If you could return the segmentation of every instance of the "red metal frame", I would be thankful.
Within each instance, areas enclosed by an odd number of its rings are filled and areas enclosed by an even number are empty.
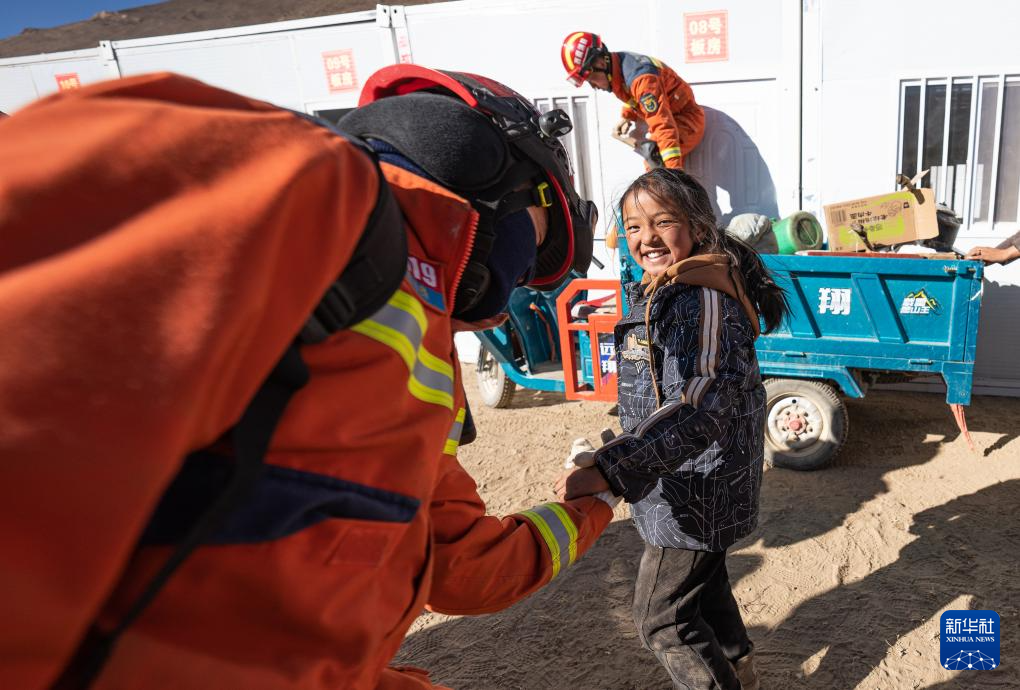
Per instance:
[[[617,397],[617,382],[615,373],[604,381],[600,374],[599,334],[612,334],[616,323],[621,316],[622,290],[619,280],[574,279],[557,298],[556,303],[565,386],[565,397],[569,400],[586,400],[615,401]],[[587,290],[605,290],[614,291],[616,295],[616,312],[611,314],[591,313],[586,320],[573,320],[570,314],[571,302],[578,293]],[[588,333],[593,367],[593,385],[591,391],[586,383],[580,381],[580,364],[576,344],[578,338],[575,334],[583,331]]]

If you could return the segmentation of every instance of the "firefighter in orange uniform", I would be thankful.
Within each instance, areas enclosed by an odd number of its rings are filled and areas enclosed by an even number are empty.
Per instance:
[[[457,615],[501,610],[553,580],[585,553],[611,519],[610,496],[551,502],[502,518],[490,516],[457,457],[466,408],[453,341],[453,330],[498,322],[511,290],[521,283],[549,289],[589,263],[595,210],[573,190],[569,164],[558,138],[570,128],[562,111],[541,116],[511,89],[481,77],[400,64],[370,77],[359,108],[341,124],[348,137],[306,117],[174,75],[141,76],[86,87],[32,104],[0,123],[0,302],[1,514],[2,556],[0,688],[96,688],[395,689],[432,687],[425,671],[387,666],[422,607]]]
[[[618,138],[640,133],[641,125],[646,125],[650,143],[642,153],[651,167],[683,168],[684,159],[702,140],[705,127],[704,111],[695,100],[691,87],[669,67],[655,58],[628,52],[609,52],[599,35],[588,32],[574,32],[566,37],[561,48],[561,59],[570,82],[577,86],[587,82],[594,88],[611,92],[624,103],[620,120],[614,128],[614,135]],[[641,145],[641,136],[636,144]]]

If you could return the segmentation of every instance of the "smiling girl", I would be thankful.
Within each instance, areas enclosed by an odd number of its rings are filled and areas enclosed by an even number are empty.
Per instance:
[[[754,347],[763,320],[766,333],[779,326],[788,310],[784,296],[754,251],[717,227],[708,194],[693,177],[679,170],[655,169],[638,178],[622,196],[621,211],[628,249],[645,273],[643,281],[625,286],[630,312],[615,326],[620,422],[625,433],[593,452],[594,466],[571,475],[566,487],[567,497],[610,489],[630,503],[634,522],[646,544],[637,579],[633,612],[641,639],[667,669],[677,688],[755,690],[759,687],[751,643],[732,592],[726,567],[726,550],[756,527],[763,460],[763,431],[765,398]]]

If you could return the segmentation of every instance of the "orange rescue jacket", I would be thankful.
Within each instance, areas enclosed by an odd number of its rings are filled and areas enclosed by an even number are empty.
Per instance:
[[[112,627],[166,557],[171,547],[151,538],[153,509],[190,451],[211,445],[237,418],[353,250],[381,183],[370,160],[342,137],[284,110],[176,76],[155,75],[110,82],[42,100],[0,123],[0,330],[0,456],[0,535],[5,546],[0,576],[0,687],[47,688],[60,673],[89,626]],[[377,314],[319,344],[301,347],[312,378],[290,402],[276,430],[257,491],[215,542],[195,551],[122,637],[95,688],[429,688],[425,672],[386,667],[422,606],[455,614],[501,610],[547,583],[587,550],[611,519],[610,507],[594,498],[546,504],[503,519],[488,515],[471,479],[455,458],[465,406],[449,318],[452,299],[473,240],[476,216],[466,201],[397,167],[381,166],[403,211],[409,244],[408,272],[401,287]]]
[[[704,134],[705,123],[704,110],[696,103],[691,87],[669,67],[655,58],[627,52],[610,53],[612,62],[611,87],[613,92],[625,105],[620,116],[630,120],[645,120],[649,129],[649,135],[656,143],[665,167],[682,168],[684,158],[701,140]]]

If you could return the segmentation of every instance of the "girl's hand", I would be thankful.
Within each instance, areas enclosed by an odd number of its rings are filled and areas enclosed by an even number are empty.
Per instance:
[[[556,496],[558,500],[569,500],[599,493],[610,489],[609,485],[596,467],[592,466],[575,469],[562,473],[555,483]]]

